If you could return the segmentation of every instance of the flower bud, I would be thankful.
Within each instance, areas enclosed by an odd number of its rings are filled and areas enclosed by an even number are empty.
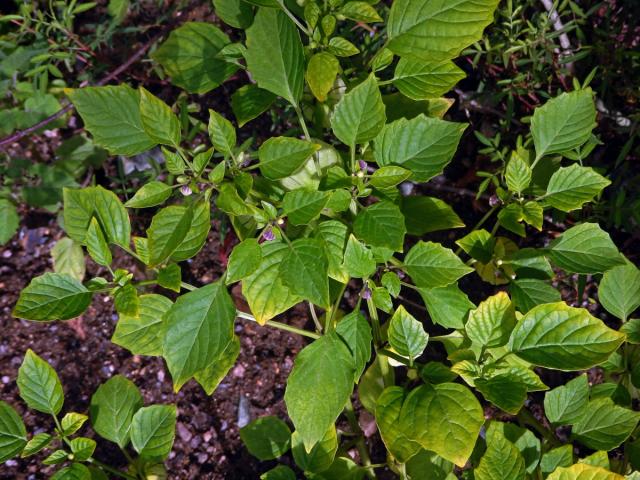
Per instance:
[[[271,228],[267,228],[263,233],[263,238],[267,241],[271,241],[275,240],[275,235]]]

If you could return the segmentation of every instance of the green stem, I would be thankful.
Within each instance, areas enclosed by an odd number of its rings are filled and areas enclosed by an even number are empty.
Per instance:
[[[318,334],[301,329],[279,322],[269,320],[263,325],[294,333],[316,340],[322,336]],[[238,318],[241,318],[258,323],[256,318],[252,315],[248,313],[237,310],[236,314]]]
[[[311,315],[313,320],[316,327],[316,331],[320,334],[323,330],[322,326],[319,320],[314,306],[312,302],[308,301],[307,303],[308,303]]]
[[[335,315],[339,308],[340,303],[348,284],[344,283],[342,287],[332,308],[327,320],[326,324],[325,329],[327,333],[331,331],[334,327],[334,321]]]
[[[412,366],[411,362],[408,359],[397,354],[396,353],[386,349],[382,348],[383,349],[378,349],[377,352],[379,355],[383,355],[393,359],[396,361],[401,363],[406,366],[411,368],[415,367],[416,363],[415,361]]]
[[[309,37],[313,36],[312,35],[310,31],[302,25],[292,12],[288,10],[283,1],[284,0],[278,0],[278,3],[284,12],[294,23],[299,29]]]
[[[311,137],[302,111],[298,105],[294,105],[295,111],[299,120],[300,125],[303,131],[305,138],[308,142],[311,142]],[[321,174],[321,170],[320,166],[319,155],[316,151],[313,156],[315,165],[318,178],[320,178]]]
[[[499,207],[499,205],[496,205],[490,209],[473,228],[472,231],[475,231],[479,229],[492,215]],[[456,255],[459,255],[462,251],[462,247],[458,247],[458,248],[455,252]]]
[[[88,459],[88,462],[93,464],[106,471],[116,476],[129,480],[137,480],[136,477],[120,471],[113,468],[99,461],[92,457]]]
[[[527,424],[534,428],[552,447],[556,447],[561,445],[560,441],[556,438],[554,434],[549,430],[537,419],[534,416],[525,406],[518,412],[517,417],[522,423]]]
[[[344,411],[353,432],[357,434],[355,444],[360,456],[363,465],[366,469],[368,478],[375,479],[375,473],[371,463],[370,455],[366,446],[364,434],[357,420],[351,398],[346,403]]]
[[[367,305],[370,317],[372,322],[373,332],[374,341],[375,345],[382,345],[382,339],[380,331],[380,324],[378,315],[376,307],[370,297],[367,301]]]

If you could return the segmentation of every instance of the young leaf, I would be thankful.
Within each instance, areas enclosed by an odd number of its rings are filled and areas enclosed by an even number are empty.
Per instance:
[[[561,425],[571,425],[576,423],[584,414],[586,410],[589,397],[589,386],[586,374],[583,374],[556,388],[550,391],[545,394],[544,403],[545,416],[554,424]]]
[[[64,237],[56,242],[55,246],[51,250],[52,260],[53,258],[54,273],[67,274],[79,281],[83,280],[85,273],[85,260],[84,253],[80,245],[70,238]]]
[[[515,415],[519,412],[526,400],[527,396],[527,385],[517,376],[511,373],[501,373],[487,378],[479,378],[475,380],[475,386],[480,393],[489,401],[506,412]]]
[[[176,262],[187,260],[196,255],[204,245],[211,227],[211,206],[208,200],[201,200],[192,206],[193,212],[193,217],[188,230],[184,238],[170,256],[170,259]]]
[[[229,258],[225,281],[227,285],[243,279],[256,270],[260,264],[262,253],[260,245],[256,239],[249,238],[235,246]]]
[[[345,249],[344,256],[343,269],[347,272],[350,277],[359,278],[369,278],[376,270],[376,262],[371,251],[352,235],[350,235]]]
[[[44,360],[29,349],[26,353],[22,364],[19,368],[17,382],[21,397],[30,408],[37,411],[53,415],[57,415],[61,410],[64,400],[64,395],[60,381],[58,376],[54,369]]]
[[[598,293],[599,300],[604,308],[621,320],[626,321],[629,317],[640,305],[640,271],[636,266],[629,262],[624,265],[617,266],[605,272],[599,286]]]
[[[15,205],[7,199],[2,198],[0,201],[0,245],[7,243],[12,238],[19,226],[19,217]]]
[[[117,312],[122,315],[128,315],[137,318],[139,314],[140,303],[136,287],[131,284],[127,284],[117,290],[114,297],[114,306]]]
[[[366,208],[359,212],[354,222],[353,227],[354,235],[365,243],[371,246],[388,248],[400,252],[403,250],[404,238],[406,231],[404,224],[404,219],[400,210],[396,205],[388,201],[381,201]]]
[[[151,181],[142,186],[135,194],[132,198],[125,203],[125,207],[132,208],[144,208],[157,206],[162,204],[170,197],[173,190],[171,187],[164,183],[157,181]]]
[[[333,462],[338,448],[338,441],[336,428],[332,425],[321,440],[315,444],[311,450],[307,452],[299,434],[295,432],[291,435],[292,452],[296,465],[305,472],[314,473],[322,472],[328,469]]]
[[[277,96],[267,90],[262,89],[252,84],[242,86],[231,95],[231,104],[233,112],[236,118],[237,123],[240,128],[250,121],[256,118],[266,111],[272,104]],[[245,0],[239,0],[242,4]]]
[[[83,437],[78,437],[71,440],[70,445],[71,452],[74,456],[74,460],[81,462],[86,461],[92,456],[95,450],[96,446],[96,442],[91,439]]]
[[[520,194],[529,186],[532,178],[532,171],[526,160],[521,157],[515,150],[511,156],[506,168],[505,179],[508,187],[510,191]]]
[[[322,307],[328,308],[331,304],[329,296],[329,288],[327,271],[328,263],[321,241],[316,239],[299,239],[292,242],[288,252],[280,266],[280,275],[283,282],[293,293]]]
[[[569,467],[559,467],[547,477],[547,480],[623,480],[626,478],[621,475],[609,471],[600,467],[583,464],[578,463]]]
[[[233,339],[225,348],[222,354],[210,365],[203,370],[197,372],[194,376],[196,380],[202,387],[208,395],[212,395],[215,390],[237,360],[240,350],[240,342],[238,337],[234,335]]]
[[[240,436],[243,442],[251,454],[260,460],[265,461],[275,459],[285,454],[289,449],[291,445],[291,432],[286,424],[281,420],[274,416],[264,416],[253,421],[240,429]]]
[[[374,152],[376,161],[380,166],[393,165],[398,165],[410,170],[413,174],[412,178],[419,182],[425,182],[440,174],[453,157],[466,125],[429,117],[422,114],[411,119],[401,118],[385,126],[375,139]]]
[[[34,278],[27,287],[22,290],[12,313],[14,317],[30,320],[42,321],[65,320],[77,317],[87,309],[92,300],[92,293],[77,280],[66,274],[46,273],[41,276]]]
[[[93,260],[97,263],[104,266],[110,266],[112,261],[112,255],[109,246],[98,222],[93,216],[86,233],[85,240],[88,252]]]
[[[304,225],[309,223],[313,220],[317,218],[325,207],[329,199],[329,193],[325,192],[302,189],[297,189],[285,194],[283,202],[283,213],[287,216],[289,221],[294,225]]]
[[[472,341],[484,347],[497,347],[506,344],[513,329],[516,323],[515,310],[511,301],[505,292],[501,292],[481,302],[477,308],[469,313],[469,318],[465,325],[465,329],[468,336]]]
[[[618,406],[609,398],[601,398],[589,402],[581,418],[573,425],[572,434],[577,441],[594,450],[611,450],[618,447],[629,437],[636,427],[640,418],[640,413]]]
[[[88,480],[92,479],[90,470],[84,465],[80,463],[74,463],[69,466],[57,471],[54,475],[50,477],[53,480]],[[66,452],[63,451],[65,459],[67,456]]]
[[[334,220],[328,220],[317,225],[316,232],[316,236],[323,241],[328,261],[328,276],[344,284],[349,281],[349,275],[342,266],[343,263],[348,234],[348,228],[342,222]]]
[[[163,356],[172,375],[175,391],[179,390],[193,375],[211,365],[223,352],[233,337],[233,326],[236,314],[235,306],[223,283],[219,281],[180,296],[166,313],[164,317],[166,331],[164,339]]]
[[[293,368],[289,376],[285,393],[285,401],[289,415],[299,434],[307,451],[311,451],[314,445],[323,439],[328,429],[332,426],[343,409],[353,389],[354,371],[352,356],[348,348],[336,333],[332,333],[324,336],[304,348],[296,357]]]
[[[497,427],[497,422],[492,422],[486,433],[487,449],[481,460],[479,465],[474,471],[474,477],[478,480],[524,480],[526,472],[524,459],[514,444],[507,440],[503,434]]]
[[[313,55],[309,60],[305,76],[310,89],[315,97],[321,102],[326,101],[327,97],[333,86],[337,76],[340,71],[340,63],[333,54],[325,52],[321,52]]]
[[[152,54],[152,58],[162,66],[171,78],[172,83],[184,89],[190,93],[205,93],[217,87],[237,71],[237,66],[221,59],[218,55],[224,47],[230,43],[229,38],[217,27],[211,23],[199,22],[187,22],[171,32],[167,40]]]
[[[370,325],[362,314],[356,310],[341,319],[336,327],[336,332],[348,346],[353,357],[355,368],[355,376],[354,381],[357,383],[371,357],[371,352],[372,334]]]
[[[383,127],[386,120],[385,109],[375,76],[370,75],[367,79],[347,93],[336,106],[334,113],[331,119],[331,126],[336,137],[345,144],[353,148],[358,144],[363,144],[375,138]]]
[[[45,433],[40,433],[34,435],[24,446],[24,450],[21,447],[22,453],[20,454],[21,458],[26,458],[30,456],[34,455],[38,453],[48,446],[54,438],[52,435]],[[4,461],[7,459],[0,453],[0,461]],[[6,445],[11,447],[11,442]],[[0,446],[0,452],[3,451]],[[3,402],[0,402],[0,406],[1,406]],[[24,435],[26,438],[26,430]],[[21,424],[23,422],[19,419]],[[2,436],[1,432],[0,436]],[[4,441],[3,444],[4,447]]]
[[[543,454],[540,463],[540,470],[545,477],[560,467],[570,467],[573,463],[573,445],[569,444],[552,449]]]
[[[417,286],[425,288],[443,287],[451,284],[463,276],[473,271],[462,262],[459,257],[450,250],[437,243],[420,241],[410,250],[405,258],[404,265],[406,271],[411,277]]]
[[[382,167],[374,172],[370,180],[370,184],[379,189],[384,189],[395,186],[406,180],[411,176],[411,172],[401,167],[393,166],[385,166],[387,167]]]
[[[590,201],[606,187],[612,183],[589,167],[583,167],[576,164],[571,165],[571,166],[557,170],[552,176],[547,187],[547,191],[544,200],[553,207],[562,211],[567,212],[581,208],[583,204]]]
[[[159,265],[170,257],[182,242],[185,238],[190,228],[193,217],[193,209],[188,207],[173,205],[164,208],[154,215],[150,226],[147,231],[150,255],[150,261],[151,265]]]
[[[303,92],[305,59],[301,39],[297,28],[284,12],[278,9],[260,7],[251,27],[247,29],[247,50],[245,55],[249,72],[260,88],[267,90],[285,99],[293,105],[297,106]]]
[[[0,462],[4,463],[6,461],[23,451],[24,446],[28,446],[26,429],[24,423],[14,408],[4,401],[0,401]]]
[[[590,315],[587,310],[570,307],[563,302],[540,305],[529,311],[520,321],[512,332],[510,343],[511,350],[521,358],[535,365],[558,370],[584,370],[605,361],[620,345],[624,340],[625,336],[609,328],[600,320]]]
[[[294,471],[289,467],[285,465],[279,465],[264,473],[260,476],[260,480],[296,480],[296,475]]]
[[[211,141],[214,147],[228,156],[232,156],[236,143],[236,131],[231,122],[224,117],[213,110],[209,109],[209,117],[208,130]]]
[[[433,197],[419,196],[409,196],[401,198],[401,210],[404,217],[407,233],[411,235],[421,236],[430,232],[465,227],[464,223],[451,207],[441,200]]]
[[[357,55],[360,51],[354,44],[344,38],[340,37],[332,37],[329,41],[328,51],[334,55],[340,57],[349,57],[355,55]],[[327,18],[335,18],[333,17],[324,17]]]
[[[531,120],[531,130],[536,152],[536,158],[539,159],[546,155],[556,154],[566,152],[581,146],[590,138],[592,131],[596,124],[596,111],[591,88],[578,90],[568,93],[564,93],[550,100],[543,106],[536,109]]]
[[[409,358],[411,363],[422,354],[427,345],[429,336],[425,331],[423,325],[405,310],[404,306],[400,305],[396,310],[390,321],[387,334],[391,347],[399,354]]]
[[[393,83],[403,95],[417,101],[441,97],[442,95],[450,90],[461,80],[466,77],[466,73],[449,60],[440,61],[438,62],[417,60],[413,58],[403,57],[397,64],[394,75]]]
[[[258,154],[260,161],[260,170],[265,177],[272,180],[276,180],[290,176],[304,165],[314,153],[320,149],[320,145],[289,137],[272,137],[263,143],[259,149]]]
[[[358,22],[368,23],[381,22],[383,21],[373,6],[365,1],[349,1],[343,5],[338,12],[338,14],[348,19]]]
[[[172,111],[164,102],[149,92],[144,87],[140,87],[140,113],[143,128],[149,137],[155,142],[159,144],[178,146],[180,144],[181,134],[180,123],[177,116]]]
[[[77,432],[84,424],[89,418],[85,415],[74,412],[69,412],[62,418],[61,422],[62,430],[65,435],[71,435]]]
[[[135,414],[131,422],[131,442],[135,450],[143,457],[153,459],[165,459],[170,452],[174,442],[177,413],[177,408],[173,405],[152,405],[152,406],[140,408]]]
[[[419,288],[418,291],[422,298],[433,323],[441,325],[446,328],[463,329],[468,315],[469,310],[476,307],[469,299],[465,293],[458,287],[457,282],[444,287],[426,288]]]

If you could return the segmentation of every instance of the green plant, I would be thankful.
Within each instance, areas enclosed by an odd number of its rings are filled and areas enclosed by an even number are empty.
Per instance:
[[[19,370],[17,381],[21,397],[30,409],[52,416],[55,426],[52,434],[42,431],[28,438],[25,426],[17,412],[7,403],[0,401],[0,461],[4,462],[18,454],[23,458],[47,451],[48,455],[42,462],[44,466],[57,465],[62,467],[51,478],[58,480],[71,479],[106,479],[110,475],[131,480],[155,478],[166,474],[162,462],[168,455],[172,448],[177,413],[175,405],[159,405],[143,406],[143,398],[136,386],[123,376],[116,375],[100,386],[92,396],[89,416],[75,412],[67,412],[60,420],[59,416],[64,404],[64,390],[56,372],[48,363],[29,349]],[[103,438],[118,445],[129,463],[126,473],[104,464],[95,458],[96,441],[91,438],[77,435],[90,417],[94,431]],[[127,449],[129,443],[139,456],[134,459]]]
[[[279,419],[266,417],[248,425],[241,433],[251,453],[264,460],[280,457],[291,448],[296,465],[311,479],[375,478],[377,469],[389,469],[403,478],[454,478],[454,471],[474,479],[619,479],[638,467],[635,431],[640,415],[629,407],[635,396],[638,321],[630,318],[639,305],[640,272],[623,257],[607,233],[594,223],[575,224],[543,248],[519,248],[500,228],[524,237],[529,226],[541,231],[546,211],[573,212],[592,201],[610,182],[580,161],[592,138],[596,115],[592,92],[583,84],[550,100],[532,114],[531,140],[505,153],[506,169],[494,178],[499,200],[467,235],[459,235],[457,253],[437,242],[416,239],[430,232],[453,233],[465,224],[441,198],[402,195],[398,186],[404,182],[424,183],[439,175],[450,161],[467,126],[442,119],[452,102],[440,97],[463,76],[452,60],[491,23],[497,0],[395,0],[390,8],[376,2],[308,1],[302,6],[280,0],[215,0],[216,13],[226,24],[244,31],[243,41],[234,43],[215,25],[191,21],[176,29],[152,56],[176,85],[194,94],[208,93],[245,68],[253,80],[232,94],[231,105],[239,127],[267,111],[278,96],[290,105],[281,109],[294,126],[288,134],[238,145],[238,130],[223,114],[210,110],[207,128],[210,144],[191,148],[182,138],[190,120],[142,87],[135,89],[124,85],[67,90],[95,143],[113,154],[132,156],[162,144],[166,174],[145,184],[125,203],[103,186],[64,190],[64,228],[70,240],[82,246],[107,275],[83,282],[65,273],[45,273],[24,289],[13,312],[15,317],[38,321],[65,320],[81,315],[97,292],[111,294],[120,317],[112,341],[136,354],[163,356],[177,391],[193,378],[211,394],[237,359],[240,343],[233,329],[237,317],[303,335],[313,340],[296,358],[284,396],[294,433]],[[180,262],[197,255],[210,231],[212,207],[226,214],[239,241],[232,251],[224,276],[199,288],[182,281]],[[571,275],[602,275],[599,292],[602,305],[623,324],[618,332],[582,308],[569,307],[550,283],[556,274],[551,265]],[[352,400],[355,388],[361,405],[373,415],[389,456],[373,464]],[[590,387],[584,376],[550,391],[539,375],[545,370],[582,371],[597,365],[605,370],[605,383]],[[475,271],[488,285],[508,285],[474,305],[460,286]],[[307,302],[315,330],[299,329],[273,319],[300,302]],[[562,441],[551,427],[573,425],[573,441],[582,448],[606,451],[574,462],[572,444]],[[114,266],[113,247],[126,252],[146,267],[146,279]],[[144,236],[133,235],[128,209],[156,209]],[[429,333],[411,311],[407,296],[421,296],[432,324]],[[545,390],[546,425],[528,409],[527,399]],[[516,419],[517,423],[486,420],[479,398]],[[238,311],[227,288],[238,281],[251,312]],[[296,478],[292,469],[281,464],[260,478]],[[180,294],[176,301],[147,290],[157,286]],[[624,444],[628,455],[610,460],[605,453]],[[350,429],[335,429],[339,416],[345,416]],[[344,453],[351,447],[358,449],[358,463]],[[496,214],[491,232],[482,228]]]

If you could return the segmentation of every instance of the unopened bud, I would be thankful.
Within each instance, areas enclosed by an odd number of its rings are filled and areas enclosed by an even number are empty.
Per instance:
[[[489,204],[492,208],[493,207],[499,204],[499,198],[495,195],[491,195],[491,196],[489,199]]]
[[[368,287],[364,289],[361,294],[362,298],[366,300],[370,300],[371,298],[371,291]]]
[[[368,163],[363,160],[359,160],[359,166],[361,170],[366,170],[368,165],[366,164]]]
[[[181,193],[185,196],[189,196],[192,194],[192,190],[189,185],[183,185],[180,189]]]
[[[263,232],[263,238],[267,241],[271,241],[275,240],[275,235],[271,228],[269,228]]]
[[[284,225],[285,221],[283,218],[279,218],[277,221],[277,224],[280,225]]]

